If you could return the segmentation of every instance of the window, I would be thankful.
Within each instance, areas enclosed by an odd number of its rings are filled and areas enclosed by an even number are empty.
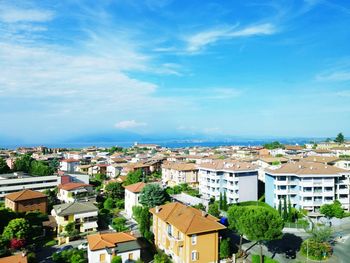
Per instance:
[[[198,252],[196,251],[192,251],[191,253],[191,257],[192,261],[196,261],[198,258]]]
[[[106,255],[104,254],[100,254],[100,258],[99,256],[100,262],[105,262],[106,260]]]
[[[191,241],[192,245],[196,245],[197,241],[197,234],[196,236],[195,234],[191,236]]]

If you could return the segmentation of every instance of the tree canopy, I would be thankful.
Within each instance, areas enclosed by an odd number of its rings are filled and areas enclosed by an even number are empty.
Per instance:
[[[127,175],[127,178],[125,184],[126,185],[128,185],[143,181],[144,181],[144,178],[143,173],[141,169],[138,169],[138,170],[131,172],[130,171]]]
[[[6,162],[3,158],[0,158],[0,174],[2,174],[10,172],[10,168],[8,166]]]
[[[149,207],[155,207],[155,206],[164,204],[167,199],[167,196],[165,190],[161,188],[158,184],[147,184],[142,190],[140,196],[139,202],[143,205]]]
[[[320,211],[323,214],[327,217],[330,218],[334,217],[338,218],[342,218],[344,215],[344,211],[342,207],[340,202],[337,200],[336,200],[331,204],[325,204],[321,206]]]
[[[29,231],[29,227],[30,227],[27,221],[23,218],[18,218],[11,220],[5,228],[2,234],[2,237],[6,240],[10,240],[14,238],[21,239],[26,239],[28,236]]]
[[[263,147],[270,150],[274,149],[283,148],[284,148],[284,145],[277,141],[275,141],[273,142],[264,144]]]
[[[341,133],[339,133],[336,137],[334,141],[335,142],[341,144],[345,142],[345,138],[343,134]]]
[[[105,193],[106,191],[107,196],[113,199],[120,199],[124,198],[124,189],[121,183],[115,182],[110,182],[112,183],[108,183],[105,188]]]
[[[15,160],[14,167],[16,171],[22,171],[28,173],[30,172],[31,164],[31,163],[34,159],[28,154],[25,154]]]

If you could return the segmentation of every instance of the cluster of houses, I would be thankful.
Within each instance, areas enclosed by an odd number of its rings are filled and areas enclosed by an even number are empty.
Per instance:
[[[157,207],[151,208],[150,212],[153,216],[153,229],[155,245],[169,255],[176,262],[218,262],[218,246],[221,230],[225,229],[218,219],[192,206],[200,203],[206,205],[212,199],[219,200],[224,194],[228,204],[258,200],[260,192],[265,192],[265,202],[276,209],[281,201],[288,198],[294,208],[307,210],[312,214],[318,214],[321,206],[339,200],[345,210],[350,212],[350,143],[339,144],[331,143],[319,143],[316,148],[313,144],[303,146],[292,145],[270,150],[260,147],[223,146],[214,148],[200,147],[171,149],[151,144],[136,144],[132,147],[123,151],[111,153],[105,149],[93,147],[75,151],[63,149],[48,149],[44,147],[17,149],[17,153],[32,153],[32,157],[38,160],[51,160],[55,158],[59,160],[59,168],[56,174],[49,176],[32,176],[22,173],[0,174],[0,199],[4,200],[5,206],[15,211],[23,212],[36,210],[50,214],[50,226],[56,230],[59,244],[68,243],[70,239],[63,235],[67,223],[74,222],[76,230],[87,235],[89,262],[110,262],[115,255],[121,256],[124,263],[141,258],[141,248],[134,233],[98,232],[98,209],[96,205],[96,193],[88,181],[97,174],[105,174],[108,178],[107,183],[113,181],[124,183],[127,173],[140,170],[145,177],[152,177],[152,181],[161,185],[165,188],[185,184],[199,192],[200,198],[181,193],[173,196],[173,202]],[[132,208],[139,205],[139,196],[146,183],[141,182],[125,186],[125,217],[132,219]],[[57,197],[61,203],[53,206],[52,211],[47,211],[47,197],[41,191],[58,188]],[[11,150],[2,150],[0,157],[5,158],[10,168],[16,158]],[[159,176],[151,176],[154,172]]]

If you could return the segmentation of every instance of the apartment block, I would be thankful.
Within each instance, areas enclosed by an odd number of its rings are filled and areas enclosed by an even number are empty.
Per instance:
[[[198,169],[194,163],[186,163],[170,162],[166,162],[168,163],[163,163],[162,168],[162,182],[166,185],[172,187],[179,184],[184,183],[185,183],[189,184],[193,186],[197,186],[198,184]]]
[[[219,262],[219,231],[227,228],[219,223],[218,224],[218,219],[200,210],[175,202],[150,209],[150,211],[153,215],[153,231],[155,239],[155,245],[171,257],[174,263],[204,262],[209,263]]]
[[[349,181],[350,171],[342,169],[322,163],[310,162],[298,162],[296,163],[288,163],[283,165],[279,168],[272,170],[268,168],[265,172],[265,198],[267,203],[273,207],[277,208],[280,201],[282,202],[284,198],[290,199],[292,206],[299,209],[303,209],[316,213],[323,204],[329,204],[338,199],[342,204],[343,208],[349,211],[349,200],[350,196],[349,189]]]
[[[0,174],[0,200],[4,199],[5,195],[23,190],[24,189],[28,189],[38,191],[43,191],[48,189],[52,189],[58,186],[61,182],[61,177],[57,175],[43,176],[30,176],[24,173],[18,172],[19,173],[4,174]]]
[[[257,200],[258,196],[258,167],[248,162],[228,161],[219,160],[208,163],[204,163],[199,166],[199,190],[202,197],[208,200],[213,197],[218,201],[220,197],[220,193],[222,194],[226,193],[228,203],[235,203],[245,201]]]

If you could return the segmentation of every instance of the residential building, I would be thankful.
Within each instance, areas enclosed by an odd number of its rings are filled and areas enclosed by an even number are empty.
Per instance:
[[[219,262],[219,256],[218,252],[219,248],[219,231],[227,228],[219,223],[218,224],[218,219],[200,210],[175,202],[150,209],[150,211],[153,215],[153,226],[154,240],[156,247],[162,250],[172,258],[173,262],[178,263],[201,262],[211,263],[212,262]]]
[[[142,190],[145,186],[146,184],[142,182],[140,182],[126,186],[124,186],[125,190],[125,205],[124,203],[125,211],[126,215],[130,218],[133,216],[132,209],[135,206],[139,206],[139,197]]]
[[[30,176],[24,173],[16,172],[17,173],[4,174],[0,174],[0,200],[3,200],[6,194],[20,191],[24,189],[29,189],[37,191],[43,191],[48,189],[52,189],[56,187],[61,183],[61,179],[59,175],[41,176]]]
[[[65,159],[60,161],[60,169],[61,171],[70,172],[75,172],[80,163],[80,161],[76,159],[71,158],[69,159]]]
[[[68,183],[59,185],[58,188],[57,198],[63,202],[68,203],[79,201],[93,201],[96,199],[95,198],[92,185],[87,184],[83,183],[74,182],[70,182]]]
[[[5,196],[5,207],[10,209],[16,212],[27,212],[38,211],[44,214],[48,213],[47,212],[47,203],[48,205],[47,197],[46,195],[40,192],[31,190],[30,189],[26,189],[21,191],[12,193]]]
[[[257,200],[258,196],[258,167],[248,162],[218,160],[211,163],[204,163],[199,166],[199,191],[203,198],[207,199],[214,198],[219,201],[220,196],[220,192],[223,196],[226,192],[227,203],[234,203],[246,201]]]
[[[53,210],[51,211],[51,215],[54,216],[57,224],[57,237],[60,244],[67,242],[69,242],[69,238],[64,238],[65,226],[72,221],[75,225],[75,229],[79,231],[80,233],[84,233],[93,232],[97,230],[98,224],[97,226],[98,209],[93,203],[89,202],[82,202],[84,203],[76,202],[71,203],[66,203],[53,206]]]
[[[268,169],[266,170],[265,181],[265,199],[267,203],[273,207],[277,208],[280,202],[285,198],[290,200],[293,207],[307,210],[311,212],[317,212],[322,204],[331,204],[336,199],[340,201],[344,209],[349,210],[349,181],[350,171],[338,168],[337,167],[322,163],[310,162],[299,162],[297,163],[288,163],[283,165],[279,168],[274,170]]]
[[[100,233],[87,236],[88,244],[88,263],[111,263],[113,257],[118,256],[122,257],[122,262],[133,262],[140,259],[141,253],[141,248],[138,242],[136,237],[131,233],[120,232],[118,233]]]
[[[23,252],[21,253],[5,257],[0,258],[0,263],[26,263],[28,262],[26,254]]]
[[[194,163],[183,163],[171,162],[167,162],[162,164],[162,180],[163,184],[172,187],[179,184],[184,183],[186,183],[192,186],[198,186],[198,169]]]

